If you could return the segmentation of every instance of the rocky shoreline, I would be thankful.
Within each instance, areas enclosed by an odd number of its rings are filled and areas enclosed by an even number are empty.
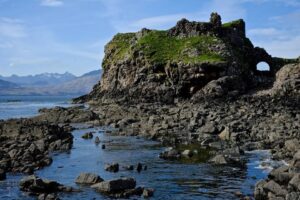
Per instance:
[[[70,123],[87,123],[91,126],[109,126],[115,129],[111,134],[134,136],[140,136],[159,141],[165,146],[170,147],[166,152],[162,152],[162,159],[178,159],[182,157],[192,159],[199,153],[193,149],[194,145],[210,150],[209,163],[220,165],[227,165],[235,167],[245,167],[246,162],[243,158],[243,152],[260,149],[272,149],[273,160],[285,160],[290,166],[284,166],[271,172],[268,180],[258,182],[254,194],[256,199],[268,199],[286,197],[292,200],[298,197],[297,183],[294,177],[298,177],[297,154],[299,147],[299,139],[300,115],[298,106],[300,102],[298,96],[277,97],[272,95],[244,95],[238,98],[216,99],[212,101],[205,100],[196,103],[182,102],[175,104],[141,104],[134,106],[123,104],[96,104],[91,101],[88,109],[82,107],[58,108],[42,110],[41,115],[30,119],[10,120],[1,122],[1,146],[3,156],[1,160],[1,177],[5,176],[5,172],[19,172],[31,174],[36,170],[51,164],[50,151],[66,151],[72,147],[72,139]],[[142,194],[144,190],[137,188],[137,193],[132,190],[130,194]],[[179,150],[178,145],[185,144],[187,149]],[[130,195],[125,192],[120,197]]]
[[[73,141],[73,137],[71,133],[72,128],[66,124],[61,126],[33,119],[11,119],[13,120],[0,121],[0,145],[1,149],[0,154],[0,169],[6,172],[22,173],[31,174],[35,171],[51,164],[53,159],[49,155],[50,152],[59,151],[66,151],[71,149]]]

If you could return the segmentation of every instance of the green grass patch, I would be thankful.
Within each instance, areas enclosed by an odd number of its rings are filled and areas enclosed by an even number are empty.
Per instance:
[[[169,36],[166,31],[152,31],[143,37],[138,41],[137,48],[140,50],[142,50],[149,61],[155,63],[161,63],[163,64],[169,61],[173,62],[174,61],[178,62],[182,61],[186,63],[209,62],[216,62],[224,60],[222,57],[214,52],[209,50],[209,46],[215,45],[221,42],[216,37],[204,35],[186,38],[177,38]],[[193,50],[193,49],[199,52],[199,55],[193,56],[188,55],[186,51]]]
[[[180,62],[189,63],[212,62],[217,62],[224,61],[224,58],[213,51],[211,51],[209,47],[216,45],[223,42],[216,37],[204,35],[186,38],[178,38],[169,36],[166,31],[151,31],[138,40],[136,44],[131,44],[135,37],[135,33],[117,34],[106,46],[106,52],[110,52],[109,56],[104,60],[103,66],[105,67],[106,63],[115,62],[124,59],[126,55],[132,56],[132,49],[143,52],[147,60],[152,63],[159,64],[165,64],[170,61],[171,62]],[[198,53],[194,55],[187,51],[197,51]]]

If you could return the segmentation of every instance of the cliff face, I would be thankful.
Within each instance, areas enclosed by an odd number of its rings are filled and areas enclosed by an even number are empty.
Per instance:
[[[105,102],[117,101],[136,102],[153,102],[172,103],[176,99],[198,98],[209,93],[214,93],[214,89],[207,89],[206,85],[212,81],[217,81],[228,86],[227,91],[229,93],[235,94],[244,92],[251,85],[256,84],[256,75],[262,76],[256,69],[256,65],[262,61],[267,62],[270,66],[270,71],[266,75],[273,78],[281,66],[295,60],[290,60],[277,58],[273,58],[263,49],[254,46],[246,36],[245,31],[245,22],[241,19],[228,23],[222,24],[220,15],[212,12],[210,22],[191,22],[185,19],[180,20],[175,27],[165,31],[161,31],[144,29],[136,33],[117,34],[105,47],[105,56],[103,62],[103,75],[101,81],[96,85],[91,93],[78,99],[79,101],[94,100]]]

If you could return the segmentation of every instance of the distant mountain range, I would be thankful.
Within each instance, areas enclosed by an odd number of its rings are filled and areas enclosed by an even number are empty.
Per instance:
[[[17,88],[20,87],[16,84],[8,81],[1,80],[0,78],[0,89],[13,88]]]
[[[92,88],[100,79],[102,71],[100,70],[95,70],[78,77],[72,74],[67,72],[63,74],[53,73],[45,73],[36,75],[22,76],[13,75],[8,77],[0,76],[0,95],[80,95],[85,94],[90,92]]]

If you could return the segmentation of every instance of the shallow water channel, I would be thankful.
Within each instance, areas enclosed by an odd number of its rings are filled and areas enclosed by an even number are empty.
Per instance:
[[[110,136],[104,129],[98,128],[92,128],[88,129],[80,129],[73,131],[74,139],[73,149],[67,153],[58,153],[53,155],[53,164],[35,173],[40,177],[57,181],[68,186],[80,188],[83,192],[67,194],[60,194],[60,199],[110,199],[102,195],[87,187],[78,186],[74,182],[75,178],[82,172],[90,172],[98,174],[105,180],[122,177],[134,177],[137,182],[137,186],[143,186],[155,189],[155,196],[151,199],[186,199],[184,200],[193,199],[239,199],[234,193],[239,191],[246,195],[252,195],[254,186],[257,181],[267,176],[267,172],[260,168],[261,161],[268,159],[270,156],[267,151],[258,151],[245,153],[248,160],[247,169],[242,169],[225,166],[215,166],[205,163],[188,164],[175,161],[166,161],[159,158],[158,154],[165,148],[160,146],[157,142],[144,140],[143,138],[119,136]],[[23,175],[9,174],[6,181],[0,182],[0,199],[35,199],[19,191],[18,186],[18,182]],[[94,136],[99,136],[101,140],[101,145],[96,145],[93,140],[83,140],[80,135],[90,131],[95,131]],[[123,170],[121,166],[131,165],[135,165],[139,162],[146,166],[147,164],[148,169],[139,173],[136,170],[130,171]],[[120,165],[120,171],[117,173],[111,173],[104,170],[105,163],[111,163],[117,161]],[[101,148],[102,143],[106,144],[106,150]],[[139,199],[139,197],[133,197],[133,199]]]

